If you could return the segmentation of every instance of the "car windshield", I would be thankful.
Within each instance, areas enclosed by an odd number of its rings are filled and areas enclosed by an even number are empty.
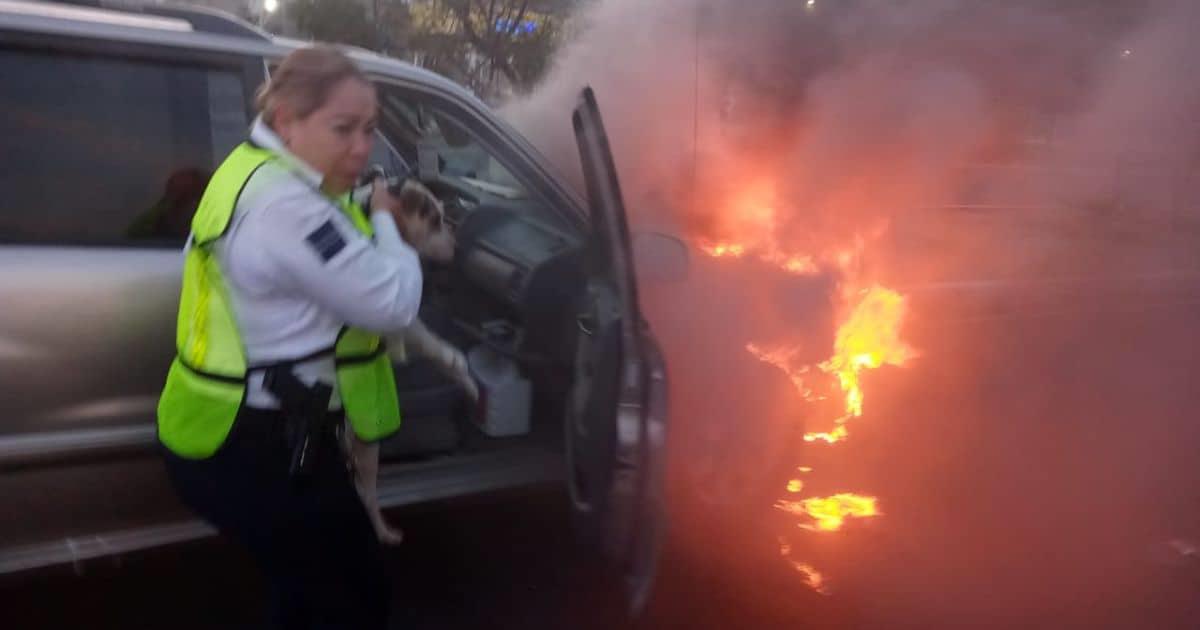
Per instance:
[[[452,178],[482,193],[512,201],[529,199],[529,194],[526,188],[494,154],[482,145],[466,127],[443,112],[424,102],[414,100],[385,87],[382,97],[381,117],[383,126],[394,146],[410,167],[422,173],[435,172],[442,177]]]

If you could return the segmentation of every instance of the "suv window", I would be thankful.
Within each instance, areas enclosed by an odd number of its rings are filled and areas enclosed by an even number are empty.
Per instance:
[[[182,245],[189,230],[190,220],[213,170],[245,135],[248,127],[247,101],[241,73],[237,70],[176,63],[0,48],[0,74],[11,88],[0,91],[0,134],[6,149],[0,153],[0,242],[41,244],[111,244]]]
[[[534,213],[542,219],[556,225],[561,225],[561,218],[547,208],[540,195],[531,192],[528,179],[519,178],[519,173],[503,155],[494,149],[502,144],[497,140],[491,143],[487,142],[488,133],[478,130],[468,115],[430,97],[387,84],[379,84],[380,108],[380,129],[403,160],[414,170],[424,175],[432,170],[444,181],[449,181],[479,201]]]
[[[382,86],[380,90],[381,102],[381,126],[387,131],[406,161],[411,165],[419,164],[419,148],[423,145],[436,151],[439,161],[439,172],[444,175],[457,178],[485,192],[509,199],[527,199],[528,193],[503,163],[479,142],[473,133],[441,108],[428,102],[417,100],[390,86]]]

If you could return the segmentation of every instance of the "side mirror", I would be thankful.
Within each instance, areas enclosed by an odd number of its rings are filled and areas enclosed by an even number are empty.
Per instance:
[[[678,238],[657,232],[641,232],[632,234],[632,245],[637,274],[640,278],[653,282],[680,282],[687,278],[690,265],[690,255],[687,245]]]

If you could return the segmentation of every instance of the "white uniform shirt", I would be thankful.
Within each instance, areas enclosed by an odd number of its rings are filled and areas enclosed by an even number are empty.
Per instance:
[[[267,162],[250,177],[238,199],[229,229],[214,247],[227,283],[231,303],[250,366],[293,360],[332,349],[344,324],[382,333],[394,332],[410,325],[418,312],[422,289],[422,274],[417,253],[402,240],[390,214],[383,212],[372,213],[375,243],[363,236],[333,201],[319,191],[322,175],[285,149],[282,140],[259,118],[252,127],[251,142],[279,154],[282,160]],[[331,408],[340,408],[332,352],[298,364],[293,371],[309,386],[318,380],[335,387]],[[258,408],[278,408],[278,400],[262,387],[262,370],[250,370],[245,404]]]

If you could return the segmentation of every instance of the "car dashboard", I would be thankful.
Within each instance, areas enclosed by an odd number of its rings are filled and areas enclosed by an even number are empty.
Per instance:
[[[583,288],[586,248],[580,238],[546,222],[524,201],[497,199],[489,195],[467,195],[444,179],[427,185],[443,200],[447,222],[455,228],[457,244],[454,262],[437,274],[426,274],[432,285],[432,295],[427,293],[426,300],[450,315],[457,328],[475,341],[483,341],[526,364],[569,361],[574,334],[573,313]]]

